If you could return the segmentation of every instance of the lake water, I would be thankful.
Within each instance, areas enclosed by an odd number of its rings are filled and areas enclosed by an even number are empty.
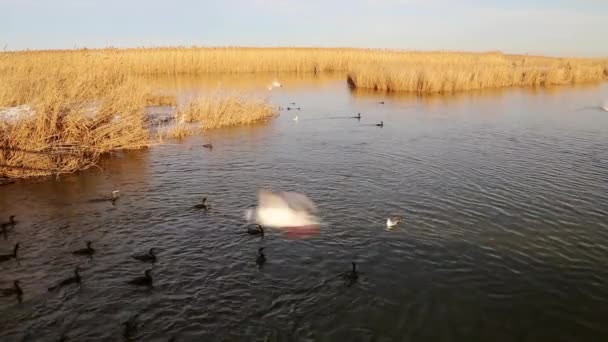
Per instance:
[[[18,260],[0,263],[0,287],[8,288],[18,278],[25,293],[21,304],[13,297],[0,298],[0,341],[56,341],[63,332],[73,341],[121,341],[124,321],[136,316],[139,327],[134,340],[150,341],[258,341],[601,341],[608,336],[608,113],[592,108],[608,96],[608,85],[538,90],[519,89],[424,97],[349,90],[342,75],[327,75],[317,78],[281,77],[284,87],[269,92],[263,87],[273,79],[256,76],[157,81],[185,95],[220,84],[262,94],[277,106],[295,102],[302,110],[283,110],[278,118],[266,124],[219,130],[143,150],[117,154],[102,161],[101,168],[38,182],[17,183],[0,187],[0,218],[17,215],[15,231],[0,239],[0,254],[8,254],[16,242],[22,243]],[[244,234],[243,210],[255,204],[256,190],[262,187],[306,193],[318,204],[322,221],[321,234],[309,239],[292,239],[278,231],[269,231],[263,239]],[[124,283],[151,267],[155,286],[148,291]],[[46,288],[70,276],[75,266],[80,266],[83,283],[48,292]],[[158,248],[158,262],[152,266],[130,258],[153,247]],[[348,287],[340,275],[350,269],[351,260],[357,262],[361,277]],[[92,259],[71,255],[88,239],[97,251]],[[123,195],[117,203],[91,201],[116,189]],[[384,227],[388,216],[403,216],[403,224],[389,232]],[[268,263],[260,270],[255,262],[258,247],[264,246]],[[206,195],[212,208],[207,213],[190,208]],[[212,151],[200,147],[209,141],[215,145]],[[343,118],[361,112],[362,120]],[[384,120],[383,129],[373,125]]]

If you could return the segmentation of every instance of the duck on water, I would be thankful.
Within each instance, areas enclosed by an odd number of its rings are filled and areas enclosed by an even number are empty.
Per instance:
[[[259,224],[255,227],[257,228],[249,228],[247,229],[247,233],[251,235],[264,235],[264,228],[260,225]]]
[[[133,259],[144,262],[150,262],[154,263],[157,261],[157,257],[155,253],[155,248],[153,247],[154,248],[150,248],[147,254],[137,255],[132,256]]]
[[[146,286],[151,287],[153,284],[153,280],[151,274],[151,270],[149,269],[144,272],[144,276],[141,277],[137,277],[127,282],[127,284],[139,286]]]
[[[205,197],[203,197],[201,203],[194,205],[193,208],[198,209],[202,209],[207,210],[209,207],[207,203],[207,198]]]
[[[0,262],[4,262],[14,258],[15,259],[17,258],[17,254],[20,246],[19,242],[14,245],[13,252],[10,254],[8,254],[0,255]]]
[[[86,248],[81,249],[73,251],[72,254],[75,255],[91,256],[95,253],[95,249],[94,249],[90,246],[92,245],[92,241],[87,241],[86,244]]]
[[[77,266],[74,270],[74,276],[72,277],[67,278],[63,280],[57,284],[53,286],[48,288],[49,292],[68,285],[75,284],[81,284],[81,278],[79,273],[79,269]]]
[[[266,262],[266,258],[264,252],[263,254],[264,247],[260,247],[258,250],[258,255],[256,259],[256,263],[260,268]]]
[[[357,271],[355,262],[352,262],[352,270],[348,272],[347,272],[343,275],[345,280],[347,281],[347,286],[351,286],[352,284],[356,282],[359,277],[358,271]]]
[[[8,228],[9,226],[13,227],[15,226],[17,222],[15,219],[15,215],[10,215],[9,220],[9,221],[0,223],[0,227],[3,229]]]
[[[13,287],[9,288],[0,289],[0,294],[4,297],[17,296],[20,303],[23,295],[23,291],[20,286],[20,281],[18,280],[14,280],[13,283]]]

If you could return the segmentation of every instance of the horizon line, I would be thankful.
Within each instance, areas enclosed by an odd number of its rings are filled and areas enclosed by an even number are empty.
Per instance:
[[[542,54],[530,52],[525,53],[517,52],[507,52],[500,50],[453,50],[447,49],[419,50],[415,50],[400,48],[359,47],[347,46],[333,46],[329,47],[317,46],[299,46],[271,45],[267,46],[209,45],[193,45],[148,45],[123,47],[113,46],[97,47],[75,46],[71,48],[55,48],[41,49],[31,48],[11,50],[6,45],[0,53],[15,53],[32,52],[36,53],[53,52],[67,52],[90,51],[115,50],[158,50],[181,49],[241,49],[262,50],[283,49],[306,50],[358,50],[379,51],[409,53],[452,53],[475,54],[490,54],[516,56],[538,57],[561,58],[601,59],[608,59],[608,56],[598,57],[593,57],[577,55],[564,55]]]

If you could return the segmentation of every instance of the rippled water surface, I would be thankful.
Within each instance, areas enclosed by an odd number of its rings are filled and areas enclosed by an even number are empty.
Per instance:
[[[296,102],[301,111],[282,111],[278,118],[267,124],[220,130],[144,150],[118,154],[104,160],[100,168],[41,182],[18,183],[0,187],[0,219],[14,213],[19,221],[14,231],[0,238],[0,254],[9,253],[16,241],[21,243],[19,259],[0,263],[0,287],[7,288],[18,278],[25,293],[21,304],[13,297],[0,298],[0,341],[56,341],[63,332],[73,341],[121,341],[124,321],[134,317],[139,326],[135,340],[150,341],[259,341],[599,341],[608,339],[608,115],[595,108],[608,94],[608,85],[535,91],[521,89],[423,98],[349,91],[342,77],[327,76],[316,79],[281,79],[285,87],[265,93],[276,106]],[[309,239],[291,239],[275,230],[262,239],[244,234],[243,210],[255,203],[256,190],[261,187],[304,192],[318,204],[323,222],[320,236]],[[251,76],[238,79],[174,81],[168,85],[187,93],[210,84],[230,85],[247,89],[262,89],[267,80]],[[70,276],[75,266],[81,266],[82,286],[68,286],[49,294],[46,288]],[[151,267],[155,286],[148,291],[124,283]],[[132,260],[131,255],[147,251],[156,246],[160,260],[153,266]],[[347,287],[341,275],[349,270],[351,261],[356,261],[361,273],[357,282]],[[97,251],[92,259],[71,255],[88,239]],[[118,188],[124,196],[115,204],[93,201]],[[387,216],[403,216],[404,222],[391,232],[384,229]],[[255,264],[257,248],[264,245],[268,261],[261,270]],[[212,207],[207,213],[190,208],[206,194]],[[215,145],[212,151],[200,147],[209,141]],[[343,118],[359,112],[362,120]],[[384,128],[373,126],[383,120]]]

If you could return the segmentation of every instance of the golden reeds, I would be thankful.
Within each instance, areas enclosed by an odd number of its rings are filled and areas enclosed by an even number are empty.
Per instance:
[[[421,52],[360,49],[272,48],[154,48],[150,49],[118,49],[0,52],[0,108],[29,105],[33,114],[12,120],[0,120],[0,177],[23,177],[71,172],[94,165],[101,154],[118,149],[138,148],[150,144],[149,129],[144,113],[145,105],[177,107],[178,119],[173,136],[184,136],[192,132],[191,125],[197,125],[201,129],[247,124],[271,118],[276,114],[269,104],[234,95],[202,97],[180,106],[175,99],[144,84],[142,76],[166,76],[217,73],[293,72],[298,73],[347,72],[349,84],[354,87],[393,91],[400,90],[422,93],[449,92],[464,90],[518,86],[539,86],[599,81],[608,78],[608,60],[559,58],[513,55],[497,53]]]
[[[492,88],[563,85],[600,81],[607,78],[607,69],[600,63],[585,62],[573,63],[568,62],[554,63],[546,65],[524,66],[514,64],[510,65],[494,65],[472,64],[434,66],[430,63],[423,65],[400,64],[394,65],[366,65],[355,68],[347,74],[347,82],[352,87],[388,91],[406,91],[420,93],[451,93],[459,91],[475,90]]]
[[[149,145],[149,132],[145,125],[143,88],[137,83],[119,75],[107,75],[102,79],[90,79],[88,75],[83,75],[65,70],[53,75],[44,75],[36,80],[25,77],[10,79],[9,85],[3,84],[0,99],[4,104],[17,105],[26,102],[31,106],[32,114],[0,122],[0,176],[20,178],[74,172],[94,165],[101,154],[114,150],[139,148]],[[14,89],[21,89],[25,94],[21,94]]]
[[[222,95],[216,94],[209,96],[201,96],[180,107],[177,113],[177,120],[190,123],[195,122],[200,123],[200,128],[204,130],[208,129],[241,125],[245,125],[268,120],[277,115],[276,109],[268,103],[261,101],[247,98],[241,95]]]

